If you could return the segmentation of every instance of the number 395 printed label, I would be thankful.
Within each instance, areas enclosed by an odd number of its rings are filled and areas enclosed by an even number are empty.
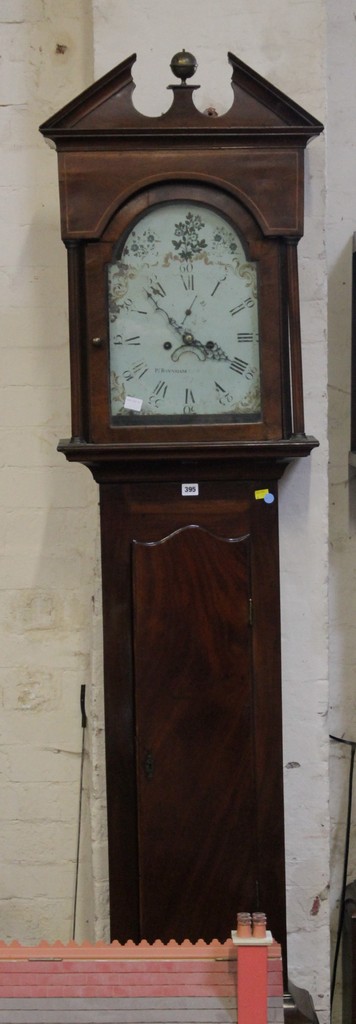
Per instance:
[[[199,483],[183,483],[181,486],[181,492],[182,496],[190,496],[190,497],[199,495]]]

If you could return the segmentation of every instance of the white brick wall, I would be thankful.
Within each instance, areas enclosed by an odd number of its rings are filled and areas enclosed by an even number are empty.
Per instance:
[[[55,450],[58,438],[70,431],[68,344],[66,301],[66,254],[59,237],[57,168],[55,157],[38,133],[38,124],[92,80],[90,4],[33,0],[2,0],[0,7],[0,121],[1,143],[0,216],[1,220],[0,295],[1,396],[0,401],[0,584],[1,828],[1,937],[35,941],[43,937],[71,938],[81,750],[80,684],[89,682],[91,641],[91,596],[94,584],[96,520],[96,489],[88,474],[69,468]],[[78,907],[78,931],[91,933],[91,885]],[[88,842],[81,878],[91,854]]]

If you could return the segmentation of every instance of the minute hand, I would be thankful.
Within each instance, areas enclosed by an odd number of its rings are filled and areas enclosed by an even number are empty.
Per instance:
[[[148,298],[152,301],[155,307],[156,311],[162,312],[166,317],[170,325],[182,336],[186,333],[186,329],[181,325],[178,324],[173,317],[170,316],[164,308],[159,305],[152,293],[146,290],[146,294]]]
[[[194,337],[194,335],[182,325],[181,325],[172,317],[168,313],[164,308],[160,306],[154,297],[151,292],[146,291],[147,296],[152,300],[157,311],[162,312],[166,317],[169,323],[180,335],[185,346],[192,347],[200,350],[206,359],[212,359],[218,361],[226,361],[231,362],[230,358],[217,343],[210,341],[203,343]],[[179,350],[172,354],[173,359],[177,360]]]

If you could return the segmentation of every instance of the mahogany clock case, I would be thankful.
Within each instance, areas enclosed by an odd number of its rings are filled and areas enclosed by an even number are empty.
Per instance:
[[[227,938],[237,909],[264,909],[275,937],[286,945],[284,854],[277,483],[289,460],[308,455],[318,442],[305,433],[304,423],[297,248],[303,229],[305,145],[323,130],[320,122],[231,54],[233,105],[222,117],[209,117],[195,108],[192,84],[172,85],[172,105],[162,117],[145,117],[132,106],[134,54],[47,121],[40,130],[55,143],[58,155],[62,236],[68,251],[72,432],[58,447],[68,459],[87,465],[100,485],[103,601],[105,715],[111,922],[112,938]],[[119,420],[112,413],[110,389],[109,265],[122,254],[125,241],[148,212],[168,208],[171,203],[195,203],[195,209],[215,211],[239,237],[247,259],[257,267],[260,402],[252,416],[207,413],[206,417],[186,415],[172,403],[173,412],[140,423],[140,409]],[[151,319],[166,317],[168,342],[191,346],[207,367],[206,338],[182,330],[193,304],[186,305],[183,320],[163,302],[155,304]],[[221,292],[215,292],[222,323],[231,325],[239,302],[224,307]],[[230,365],[232,385],[249,360]],[[225,355],[231,353],[223,336],[210,339]],[[188,487],[200,484],[194,497]]]

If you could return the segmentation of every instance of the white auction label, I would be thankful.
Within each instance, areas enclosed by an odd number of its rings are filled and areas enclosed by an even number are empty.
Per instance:
[[[199,496],[199,483],[185,483],[181,485],[181,490],[182,496]]]
[[[130,396],[126,396],[124,404],[124,408],[127,409],[139,412],[141,411],[143,402],[142,399],[137,398]]]

